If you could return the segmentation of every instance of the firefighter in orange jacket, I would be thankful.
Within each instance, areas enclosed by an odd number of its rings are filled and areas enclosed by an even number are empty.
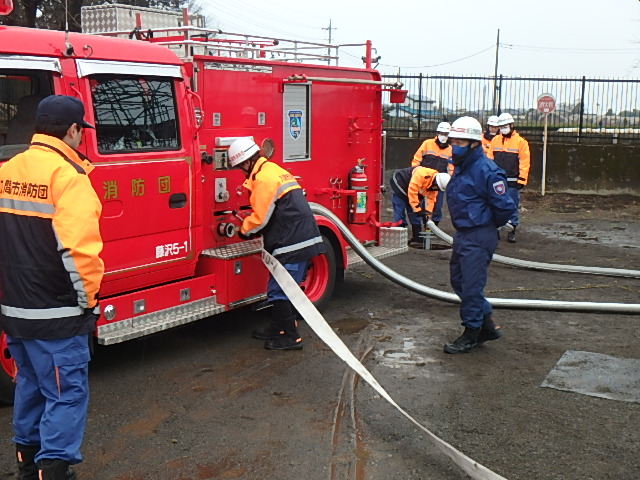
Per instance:
[[[77,98],[54,94],[41,101],[37,110],[35,131],[30,148],[2,165],[0,173],[0,323],[7,335],[9,350],[17,366],[13,425],[20,479],[63,480],[77,477],[69,466],[83,461],[80,450],[86,423],[89,391],[88,380],[89,347],[98,317],[98,295],[104,268],[99,255],[103,246],[99,229],[101,204],[88,178],[93,166],[77,149],[81,141],[83,128],[95,128],[84,120],[84,107]]]
[[[241,168],[248,178],[242,185],[250,191],[250,202],[254,211],[244,220],[238,235],[245,240],[262,235],[265,249],[280,261],[298,284],[302,282],[310,259],[325,252],[323,240],[312,212],[301,187],[290,172],[261,156],[259,147],[250,138],[240,138],[232,143],[229,149],[229,161],[231,168]],[[254,338],[266,340],[264,348],[272,350],[298,350],[303,348],[302,339],[298,333],[293,306],[274,278],[270,276],[267,291],[267,297],[273,308],[272,324],[267,329],[252,332]]]
[[[407,213],[412,229],[412,237],[409,241],[410,246],[423,245],[420,237],[423,221],[427,220],[432,213],[440,192],[444,192],[450,177],[448,173],[439,173],[433,169],[419,166],[396,170],[392,176],[390,184],[392,193],[392,202],[394,214],[394,222],[402,222],[400,226],[406,226],[405,213]],[[422,209],[423,199],[426,199],[426,206]]]
[[[441,173],[453,174],[453,167],[451,163],[451,147],[448,140],[448,135],[452,126],[446,122],[440,122],[436,129],[436,137],[424,141],[414,155],[411,165],[412,167],[421,166],[433,169]],[[436,226],[442,219],[442,208],[444,201],[444,195],[439,194],[431,217]]]
[[[500,135],[496,135],[491,142],[488,157],[494,160],[497,165],[506,172],[508,183],[508,194],[513,200],[517,207],[512,217],[506,226],[509,231],[507,238],[510,243],[516,243],[516,228],[519,224],[519,216],[518,211],[520,203],[520,191],[528,182],[530,166],[530,151],[528,142],[514,130],[514,120],[511,114],[503,113],[497,118],[500,129]]]
[[[486,156],[489,154],[490,146],[491,142],[499,132],[498,117],[493,115],[488,118],[487,123],[487,127],[483,135],[482,140],[482,146]]]

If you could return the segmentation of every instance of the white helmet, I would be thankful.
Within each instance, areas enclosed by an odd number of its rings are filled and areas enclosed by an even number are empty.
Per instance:
[[[511,114],[505,112],[501,114],[498,118],[498,126],[502,126],[514,123],[514,120]]]
[[[449,133],[451,130],[451,125],[447,122],[443,122],[439,123],[436,129],[436,132]]]
[[[488,126],[492,126],[496,127],[499,126],[499,117],[494,115],[493,115],[488,118],[487,123]]]
[[[467,116],[459,118],[452,123],[449,138],[456,139],[463,139],[475,141],[481,141],[483,133],[482,127],[477,119]]]
[[[231,168],[235,168],[240,164],[247,160],[260,151],[260,149],[252,139],[247,137],[243,137],[236,140],[230,145],[228,153],[228,161]]]
[[[435,180],[437,184],[440,191],[445,191],[450,180],[451,176],[447,173],[439,173],[435,175]]]

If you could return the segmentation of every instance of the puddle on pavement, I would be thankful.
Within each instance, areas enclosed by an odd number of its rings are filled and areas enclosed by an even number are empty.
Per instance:
[[[422,367],[429,363],[436,362],[436,359],[426,358],[421,356],[416,348],[415,339],[410,337],[406,337],[401,340],[402,344],[394,348],[377,350],[378,364],[386,366],[390,368],[399,369],[403,368],[412,369],[415,367]]]
[[[538,233],[548,237],[584,243],[597,244],[603,244],[627,248],[640,249],[640,225],[633,224],[629,224],[622,222],[609,222],[601,220],[585,220],[580,222],[552,223],[554,224],[531,226],[522,226],[530,231]]]
[[[338,330],[343,333],[348,334],[353,334],[358,332],[364,329],[369,325],[369,321],[359,318],[342,318],[342,319],[335,321],[331,323],[331,327]]]

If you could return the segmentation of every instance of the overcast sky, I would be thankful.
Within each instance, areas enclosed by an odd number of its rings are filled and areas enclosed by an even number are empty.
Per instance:
[[[579,76],[613,78],[627,77],[640,78],[640,0],[628,0],[454,0],[450,1],[414,0],[395,1],[357,0],[201,0],[210,26],[231,32],[248,33],[327,43],[331,19],[332,44],[362,43],[370,39],[381,58],[378,69],[386,73],[405,73],[492,75],[494,71],[497,33],[500,29],[499,74],[510,75],[575,77]],[[360,57],[364,55],[364,48],[350,47],[342,50],[341,65],[361,66]]]

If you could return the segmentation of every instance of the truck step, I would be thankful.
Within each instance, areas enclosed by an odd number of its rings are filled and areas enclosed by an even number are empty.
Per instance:
[[[136,316],[132,318],[114,323],[99,326],[97,340],[100,345],[111,345],[158,332],[182,325],[226,311],[226,307],[217,303],[214,296],[179,305],[156,312]]]
[[[408,240],[407,228],[397,227],[382,227],[380,230],[380,245],[367,247],[368,253],[377,259],[381,259],[391,257],[408,251],[408,247],[407,238]],[[359,256],[349,247],[347,248],[348,264],[348,268],[365,264],[365,261]]]
[[[202,251],[201,255],[207,257],[226,260],[245,256],[260,252],[263,245],[262,238],[261,237],[246,241],[215,248],[209,249]]]

